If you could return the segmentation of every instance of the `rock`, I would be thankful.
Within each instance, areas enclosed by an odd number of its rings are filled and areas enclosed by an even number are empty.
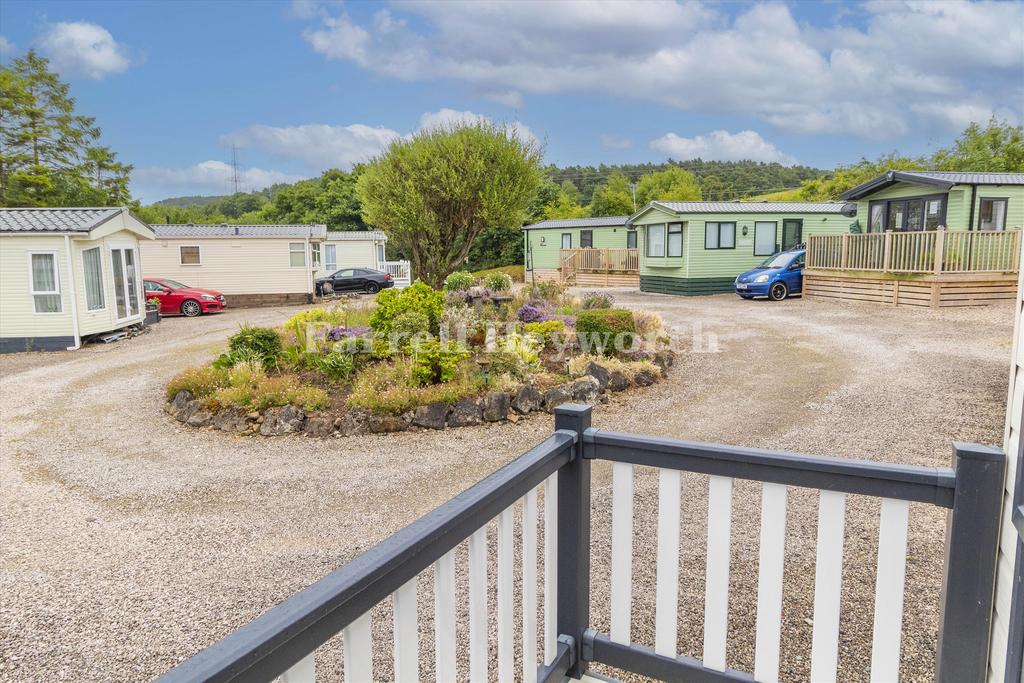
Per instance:
[[[664,350],[656,353],[652,359],[655,365],[659,367],[662,377],[668,377],[668,368],[674,364],[674,353],[670,350]]]
[[[524,415],[534,411],[540,410],[543,404],[543,397],[537,389],[531,385],[528,384],[521,387],[515,394],[511,400],[511,407],[516,412]]]
[[[390,433],[404,431],[408,429],[411,421],[405,416],[397,416],[385,413],[377,413],[371,412],[367,413],[366,424],[366,429],[371,433]]]
[[[572,397],[575,402],[580,403],[590,403],[595,401],[600,393],[600,383],[594,376],[587,375],[577,380],[571,385]]]
[[[449,410],[449,405],[444,403],[436,403],[417,407],[412,419],[412,424],[418,426],[433,429],[440,430],[445,428]]]
[[[250,412],[245,416],[249,419],[253,420],[257,420],[260,416],[259,412],[255,411]]]
[[[494,422],[501,421],[507,418],[509,410],[510,403],[508,394],[501,392],[492,392],[483,397],[482,403],[482,416],[485,421],[490,422]]]
[[[198,402],[194,401],[192,402],[196,404],[196,408],[185,421],[186,424],[193,427],[205,427],[210,425],[214,415],[212,411],[199,407]]]
[[[368,432],[368,426],[369,412],[359,409],[355,409],[344,414],[336,420],[338,433],[340,435],[353,435],[364,434]]]
[[[457,427],[475,425],[482,423],[482,407],[479,399],[474,397],[460,399],[453,407],[447,418],[447,424],[452,427]]]
[[[263,421],[260,427],[260,434],[264,436],[276,436],[296,433],[302,431],[307,415],[301,410],[291,405],[287,405],[279,408],[268,408],[262,415]]]
[[[194,400],[193,396],[188,390],[183,390],[178,392],[172,400],[165,406],[165,410],[181,422],[185,422],[199,407],[198,401]]]
[[[658,380],[654,373],[645,369],[641,369],[634,377],[634,383],[638,386],[644,387],[653,385]]]
[[[629,379],[620,371],[612,371],[609,377],[608,390],[615,392],[619,392],[627,389],[630,385]]]
[[[563,385],[548,390],[544,395],[544,407],[547,412],[553,413],[556,407],[561,404],[571,402],[573,398],[571,385]]]
[[[329,417],[315,416],[308,417],[305,423],[304,430],[307,435],[314,437],[326,437],[331,435],[335,429],[335,420]]]
[[[585,369],[585,375],[594,378],[598,382],[600,390],[605,390],[608,385],[610,374],[607,368],[595,362],[591,361],[587,365]]]
[[[643,350],[638,349],[638,350],[627,351],[621,355],[622,359],[633,362],[645,360],[649,360],[653,357],[651,353]]]
[[[212,425],[216,428],[226,432],[230,432],[234,433],[247,431],[249,424],[247,414],[241,409],[234,406],[230,406],[219,411],[213,416]]]
[[[521,419],[519,415],[513,411],[508,414],[507,419],[509,422],[516,423]]]

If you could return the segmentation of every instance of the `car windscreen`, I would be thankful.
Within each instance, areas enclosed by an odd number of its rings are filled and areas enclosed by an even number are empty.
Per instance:
[[[173,280],[165,279],[158,282],[169,288],[174,289],[186,289],[191,288],[187,285]]]
[[[760,268],[785,268],[793,258],[793,254],[784,252],[772,256],[761,263]]]

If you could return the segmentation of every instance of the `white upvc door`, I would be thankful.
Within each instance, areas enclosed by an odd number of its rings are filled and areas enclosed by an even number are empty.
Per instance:
[[[112,269],[116,321],[122,321],[139,315],[141,295],[139,291],[140,282],[136,249],[129,247],[112,247],[110,251]]]

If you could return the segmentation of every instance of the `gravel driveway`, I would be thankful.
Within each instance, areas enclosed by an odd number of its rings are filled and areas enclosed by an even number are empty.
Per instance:
[[[0,679],[7,681],[136,681],[157,675],[336,567],[518,455],[551,432],[551,418],[539,415],[517,424],[329,440],[243,438],[185,429],[161,412],[163,384],[183,366],[209,360],[239,323],[276,324],[296,310],[283,308],[228,312],[196,319],[166,319],[147,335],[121,343],[66,353],[0,356],[0,485],[0,591]],[[1012,329],[1011,307],[936,311],[793,300],[778,304],[742,301],[732,296],[681,298],[620,292],[620,303],[659,311],[689,347],[693,324],[699,322],[701,350],[717,339],[718,352],[685,352],[669,380],[594,408],[594,426],[649,434],[933,466],[948,464],[951,440],[1001,442]],[[912,508],[903,650],[904,680],[929,680],[935,648],[944,528],[943,513],[916,503]],[[843,680],[866,680],[872,610],[878,501],[852,496],[848,502],[840,663]],[[782,678],[806,680],[809,668],[817,496],[791,488],[786,556]],[[728,665],[752,671],[760,486],[738,481],[735,487]],[[701,656],[706,477],[684,476],[679,652]],[[634,640],[653,645],[653,565],[657,488],[655,472],[637,469]],[[593,625],[608,629],[609,466],[599,463],[594,470]],[[374,649],[380,678],[390,677],[388,647],[382,638]],[[336,669],[341,650],[322,648],[324,662]],[[421,646],[425,671],[432,665],[427,631]],[[420,594],[426,607],[430,596],[425,583]]]

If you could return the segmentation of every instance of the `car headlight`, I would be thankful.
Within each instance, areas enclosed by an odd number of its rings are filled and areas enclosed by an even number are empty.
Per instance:
[[[769,277],[768,275],[764,274],[757,276],[755,280],[753,281],[756,283],[763,283],[768,281]]]
[[[216,297],[211,295],[203,294],[202,296],[201,294],[201,299],[211,301],[215,301]]]

